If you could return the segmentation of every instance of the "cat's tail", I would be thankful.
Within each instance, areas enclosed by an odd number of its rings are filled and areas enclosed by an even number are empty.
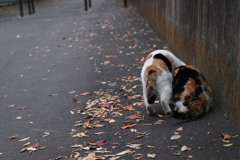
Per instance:
[[[205,105],[201,101],[197,100],[196,101],[190,102],[188,106],[188,109],[184,112],[174,111],[173,116],[174,118],[186,120],[186,119],[190,119],[193,120],[199,118],[204,114],[206,109]]]
[[[146,85],[147,99],[147,100],[149,104],[153,104],[155,102],[157,94],[156,86],[157,72],[155,70],[151,70],[149,71],[148,72],[147,81]]]

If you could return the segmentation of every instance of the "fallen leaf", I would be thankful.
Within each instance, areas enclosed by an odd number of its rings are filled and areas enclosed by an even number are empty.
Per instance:
[[[97,157],[94,153],[90,153],[87,157],[83,157],[81,160],[103,160],[106,158],[98,156]]]
[[[83,93],[78,94],[82,96],[93,94],[92,92],[85,92]]]
[[[174,155],[179,156],[182,154],[179,152],[174,152]]]
[[[125,117],[125,119],[133,119],[140,118],[140,115],[139,114],[136,114],[132,115]]]
[[[105,140],[100,140],[102,141],[98,141],[94,143],[98,146],[102,146],[107,144],[107,141]]]
[[[116,154],[116,155],[120,156],[128,153],[132,153],[132,151],[130,150],[126,150],[121,152],[120,152]]]
[[[128,42],[131,43],[133,44],[137,42],[135,39]]]
[[[147,145],[148,148],[155,148],[155,146]]]
[[[8,108],[12,108],[15,107],[15,104],[11,104],[13,105],[8,105]]]
[[[142,57],[140,61],[140,62],[144,63],[145,61],[145,57]]]
[[[130,144],[125,146],[127,146],[127,147],[135,149],[141,149],[142,145],[143,144]]]
[[[16,139],[16,136],[12,136],[7,138],[10,140],[15,139]]]
[[[21,142],[26,141],[30,139],[30,137],[26,137],[28,138],[24,138],[17,141]]]
[[[230,141],[228,140],[221,139],[222,142],[226,143],[230,143]]]
[[[163,118],[165,117],[165,115],[159,114],[157,114],[158,117]]]
[[[183,127],[180,127],[175,130],[177,131],[183,131]]]
[[[70,91],[69,94],[72,94],[76,92],[77,91]]]
[[[92,128],[92,124],[90,123],[94,120],[91,119],[89,120],[83,124],[83,128]]]
[[[76,134],[71,137],[79,137],[77,138],[83,137],[87,137],[89,135],[86,135],[86,132],[83,132]]]
[[[124,127],[121,127],[121,129],[131,128],[136,126],[137,125],[132,122],[127,122],[123,123],[120,125]]]
[[[184,146],[181,147],[181,151],[184,152],[182,151],[187,151],[188,149],[188,147],[184,145]]]
[[[40,137],[46,137],[50,135],[50,132],[43,132],[44,134]]]
[[[222,146],[226,147],[229,147],[233,145],[233,143],[228,143],[230,144],[225,144]]]
[[[101,107],[108,108],[112,106],[112,104],[110,103],[106,103],[104,104],[100,104],[99,107]]]
[[[122,156],[117,156],[109,158],[109,160],[116,160],[122,158]]]
[[[134,107],[131,105],[129,105],[125,107],[125,109],[130,111],[134,110]]]
[[[104,135],[109,133],[106,132],[98,132],[93,134],[100,135]]]
[[[74,98],[73,101],[74,102],[76,103],[74,104],[79,104],[80,102],[80,101]]]
[[[154,125],[159,125],[163,123],[165,121],[163,120],[158,120],[154,122]]]
[[[27,107],[21,107],[17,108],[17,110],[24,110],[29,108]]]
[[[220,133],[220,134],[224,140],[228,140],[232,138],[232,136],[228,134]]]
[[[39,148],[37,149],[39,150],[45,150],[47,148],[44,146]]]
[[[110,123],[114,123],[117,122],[113,119],[112,119],[108,122]]]
[[[156,154],[148,154],[146,155],[150,158],[155,158],[156,156]]]
[[[131,132],[135,132],[136,134],[137,130],[135,129],[130,129]]]
[[[36,148],[32,147],[27,147],[29,148],[24,148],[19,152],[23,152],[28,151],[33,152],[37,150]]]
[[[118,56],[112,55],[108,55],[104,57],[108,58],[118,58]]]
[[[23,147],[30,145],[30,142],[28,142],[24,144]]]
[[[85,146],[85,147],[81,144],[75,144],[77,145],[72,145],[71,148],[80,148],[84,150],[90,150],[91,148],[91,146]]]
[[[38,143],[33,144],[35,145],[29,146],[35,148],[36,148],[41,144],[37,142]]]
[[[173,135],[171,138],[171,140],[175,140],[181,138],[181,135]]]

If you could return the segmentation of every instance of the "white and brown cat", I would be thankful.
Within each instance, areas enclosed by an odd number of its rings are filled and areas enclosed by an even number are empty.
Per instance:
[[[190,65],[187,65],[178,67],[174,70],[173,79],[173,101],[175,106],[174,111],[172,114],[173,117],[180,119],[192,119],[190,120],[196,119],[200,117],[207,112],[208,112],[210,103],[211,103],[211,90],[206,80],[200,71],[196,68]]]
[[[143,89],[143,93],[144,101],[148,114],[154,114],[154,109],[153,111],[152,105],[155,101],[158,96],[160,97],[160,104],[165,113],[169,115],[171,113],[171,109],[169,105],[172,95],[172,85],[173,77],[172,73],[174,68],[184,65],[186,64],[180,60],[172,53],[168,51],[164,50],[156,50],[152,52],[146,57],[146,59],[144,65],[141,72],[141,77]]]

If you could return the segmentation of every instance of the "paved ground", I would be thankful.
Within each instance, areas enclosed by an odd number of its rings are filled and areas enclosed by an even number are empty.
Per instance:
[[[93,8],[87,12],[83,11],[83,1],[75,0],[58,0],[41,3],[36,6],[36,14],[22,18],[18,16],[18,8],[0,12],[0,44],[1,48],[0,57],[0,112],[1,116],[0,127],[0,159],[7,160],[28,160],[69,159],[73,157],[92,157],[92,159],[144,159],[162,159],[171,160],[175,159],[220,160],[235,160],[240,159],[240,148],[239,137],[234,137],[240,133],[231,126],[221,110],[215,105],[212,111],[201,119],[188,122],[160,116],[147,116],[142,102],[141,93],[140,72],[142,64],[141,59],[154,49],[167,47],[146,24],[132,8],[124,9],[121,0],[93,0]],[[220,133],[226,134],[225,139],[232,138],[224,141]],[[155,105],[160,115],[162,111]],[[92,155],[94,151],[98,158]],[[172,136],[177,139],[171,141]]]

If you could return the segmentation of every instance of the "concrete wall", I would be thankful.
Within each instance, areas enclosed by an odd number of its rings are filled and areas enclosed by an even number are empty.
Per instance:
[[[215,104],[215,107],[222,107],[236,127],[240,128],[240,0],[130,0],[133,6],[137,8],[137,9],[161,37],[167,42],[170,49],[172,51],[180,58],[188,64],[192,64],[197,67],[203,72],[209,83],[213,91],[213,96]]]

